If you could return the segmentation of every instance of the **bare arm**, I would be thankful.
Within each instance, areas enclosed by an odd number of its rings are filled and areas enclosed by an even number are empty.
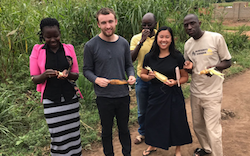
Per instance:
[[[183,84],[187,82],[188,80],[188,73],[185,69],[181,69],[180,72],[181,77],[180,80],[180,84]]]
[[[139,43],[135,48],[135,49],[130,51],[133,63],[137,58],[138,54],[143,44],[147,38],[150,34],[150,30],[148,29],[144,29],[142,33],[142,37]]]
[[[150,81],[150,80],[155,78],[155,76],[153,72],[152,71],[148,71],[147,69],[142,68],[140,77],[141,77],[142,80],[146,82]]]
[[[140,49],[141,49],[141,45],[139,44],[138,44],[135,49],[130,51],[133,63],[135,60],[136,60]]]
[[[70,72],[68,75],[67,79],[76,81],[78,79],[79,75],[80,74],[76,73]]]
[[[47,69],[45,72],[39,75],[34,75],[32,76],[32,80],[35,84],[39,84],[44,82],[49,78],[50,78],[58,76],[58,72],[55,70],[51,69]]]
[[[216,67],[219,71],[221,71],[230,67],[231,65],[231,60],[224,60],[222,61],[218,64],[212,67]]]

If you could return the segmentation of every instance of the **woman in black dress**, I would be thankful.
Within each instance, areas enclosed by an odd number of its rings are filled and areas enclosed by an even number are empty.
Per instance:
[[[145,141],[149,146],[144,152],[143,150],[143,155],[148,155],[152,152],[156,151],[157,147],[168,150],[168,148],[172,146],[176,146],[175,155],[177,156],[181,156],[180,147],[182,145],[192,143],[192,139],[187,119],[184,98],[181,88],[177,84],[175,68],[179,66],[180,72],[180,76],[179,83],[182,84],[188,81],[188,73],[183,69],[184,61],[183,55],[177,50],[175,49],[174,38],[171,28],[164,26],[159,29],[156,35],[155,40],[152,47],[150,52],[145,56],[142,70],[141,75],[142,80],[147,81],[151,81],[151,85],[149,91],[149,102],[146,115],[146,128]],[[164,83],[155,78],[155,74],[151,71],[144,68],[148,65],[154,71],[156,71],[168,77],[168,81],[164,82]]]

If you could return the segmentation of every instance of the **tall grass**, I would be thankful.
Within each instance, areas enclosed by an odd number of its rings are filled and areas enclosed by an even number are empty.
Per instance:
[[[149,11],[155,14],[159,27],[165,25],[172,27],[176,38],[177,48],[183,52],[183,46],[188,37],[184,31],[182,22],[184,17],[189,13],[196,13],[202,21],[202,29],[207,30],[221,32],[222,26],[221,22],[214,20],[211,23],[213,7],[209,4],[215,2],[212,0],[208,1],[192,0],[171,0],[173,1],[159,0],[89,0],[21,0],[17,1],[7,0],[1,0],[0,7],[0,83],[0,154],[13,155],[48,155],[50,137],[43,113],[43,107],[40,102],[40,93],[35,92],[35,86],[30,79],[29,72],[29,56],[33,46],[39,42],[39,38],[37,34],[39,30],[39,24],[42,18],[51,17],[58,19],[62,35],[61,38],[63,43],[70,43],[74,45],[78,60],[80,72],[82,70],[83,62],[83,51],[84,45],[87,41],[100,32],[96,22],[95,15],[96,11],[103,7],[109,7],[114,9],[117,14],[118,22],[116,33],[124,37],[129,41],[133,35],[141,32],[141,20],[143,15]],[[91,142],[100,141],[100,130],[98,113],[95,102],[95,95],[93,89],[93,85],[81,73],[77,83],[84,97],[80,102],[81,127],[82,145],[87,148]],[[231,35],[224,34],[234,60],[238,68],[233,68],[232,72],[236,72],[245,68],[249,68],[250,56],[248,50],[242,50],[250,47],[245,36],[242,37],[240,33]],[[131,110],[131,122],[135,122],[136,118],[136,107]],[[207,11],[205,14],[200,12],[200,8],[205,6]],[[185,90],[189,90],[187,86]]]
[[[9,78],[13,78],[13,74],[19,71],[20,67],[19,63],[25,63],[28,67],[27,57],[24,55],[29,55],[34,44],[38,43],[38,38],[39,24],[42,18],[47,17],[53,17],[59,20],[62,36],[62,41],[66,43],[70,43],[77,47],[83,47],[84,43],[100,32],[100,31],[96,24],[95,15],[96,11],[103,7],[108,7],[112,8],[116,11],[118,20],[117,33],[123,36],[129,41],[133,35],[141,31],[140,21],[143,15],[148,12],[154,13],[158,22],[159,26],[167,25],[172,27],[179,40],[183,42],[188,38],[183,29],[182,20],[187,13],[198,13],[198,7],[204,5],[197,0],[193,1],[189,0],[179,0],[177,5],[175,1],[154,0],[139,0],[135,1],[131,0],[124,1],[120,0],[99,0],[91,1],[69,0],[61,1],[57,0],[53,1],[43,0],[22,0],[18,1],[2,0],[0,5],[1,11],[0,25],[1,47],[1,69],[3,69],[0,75],[1,81],[7,83],[5,80]],[[209,21],[211,18],[211,13],[203,17],[203,21]],[[82,49],[76,49],[78,55],[82,53]]]

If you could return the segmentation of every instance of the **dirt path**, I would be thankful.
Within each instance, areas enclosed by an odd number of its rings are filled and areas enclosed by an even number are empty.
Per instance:
[[[250,155],[250,151],[248,150],[250,147],[250,85],[250,70],[231,78],[227,78],[224,83],[222,108],[235,113],[236,116],[232,118],[230,116],[227,120],[222,120],[223,132],[223,142],[224,156],[245,156]],[[192,129],[191,114],[189,99],[187,99],[186,102],[187,113],[193,139],[193,143],[182,147],[182,156],[191,156],[195,148],[200,147]],[[103,154],[101,145],[94,145],[91,151],[84,151],[83,156],[101,156],[105,154]],[[142,151],[146,149],[147,145],[143,143],[136,145],[132,143],[132,156],[142,156]],[[150,155],[153,156],[173,156],[175,147],[171,147],[168,151],[166,150],[158,149],[158,151]],[[113,140],[115,156],[122,156],[121,147],[117,135],[116,135]],[[130,127],[131,136],[132,142],[137,135],[138,135],[137,131],[138,125],[134,125]]]

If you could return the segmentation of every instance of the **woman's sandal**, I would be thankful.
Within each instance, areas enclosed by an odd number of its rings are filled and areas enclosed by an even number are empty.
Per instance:
[[[203,156],[207,154],[210,154],[204,151],[206,150],[199,148],[197,148],[194,152],[193,156]]]
[[[143,156],[148,156],[149,155],[153,152],[157,151],[157,149],[152,149],[154,150],[148,150],[150,151],[146,150],[143,152],[147,153],[149,153],[144,155],[144,153],[142,153]]]

